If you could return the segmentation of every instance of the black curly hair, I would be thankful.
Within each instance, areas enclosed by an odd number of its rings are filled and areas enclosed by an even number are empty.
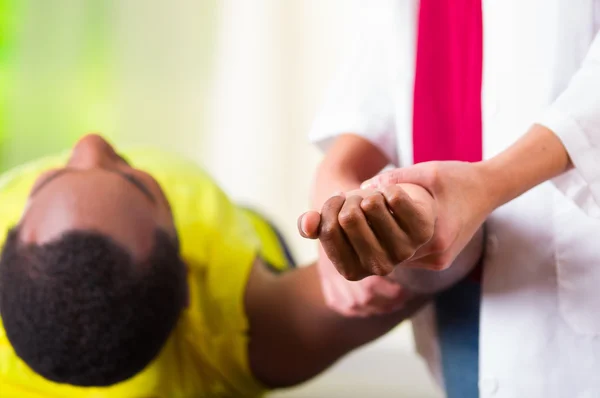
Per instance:
[[[70,231],[51,243],[40,245],[23,244],[19,239],[19,229],[9,231],[0,259],[0,313],[6,334],[17,355],[38,374],[54,382],[82,386],[108,386],[130,378],[145,368],[158,354],[174,328],[187,300],[186,269],[181,260],[177,241],[161,230],[156,230],[153,250],[143,264],[136,264],[128,250],[104,235],[90,231]]]

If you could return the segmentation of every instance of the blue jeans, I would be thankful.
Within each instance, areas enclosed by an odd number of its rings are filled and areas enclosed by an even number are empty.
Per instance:
[[[467,278],[455,286],[436,297],[436,317],[441,353],[441,362],[447,398],[479,398],[478,386],[479,362],[479,327],[481,292],[481,284],[471,278]]]

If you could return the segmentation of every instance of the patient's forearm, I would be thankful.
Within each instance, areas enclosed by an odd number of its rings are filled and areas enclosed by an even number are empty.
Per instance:
[[[260,285],[249,286],[248,295],[262,295],[262,299],[253,299],[248,301],[249,316],[251,323],[250,344],[249,348],[251,366],[256,377],[269,387],[286,387],[303,382],[322,372],[350,351],[383,335],[403,320],[409,317],[428,300],[424,297],[412,297],[404,308],[395,313],[367,318],[351,318],[345,317],[330,309],[326,304],[323,297],[316,267],[310,266],[280,275],[265,274],[263,267],[257,267],[253,274],[262,274]]]

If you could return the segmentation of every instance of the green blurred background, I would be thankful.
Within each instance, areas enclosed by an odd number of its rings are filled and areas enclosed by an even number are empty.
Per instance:
[[[33,158],[67,148],[82,134],[89,131],[99,131],[122,144],[153,144],[184,152],[197,145],[206,129],[203,108],[207,95],[214,55],[217,0],[186,2],[171,6],[169,2],[52,0],[0,0],[0,171]]]

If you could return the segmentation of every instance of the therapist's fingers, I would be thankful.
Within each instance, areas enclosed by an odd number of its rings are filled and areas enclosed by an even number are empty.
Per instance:
[[[346,200],[343,196],[334,196],[325,202],[321,212],[321,225],[319,233],[319,240],[324,251],[331,262],[342,276],[349,280],[357,280],[366,276],[361,267],[356,254],[352,246],[348,240],[339,222],[339,214]]]
[[[432,171],[431,163],[427,162],[428,163],[421,163],[408,167],[394,169],[383,172],[372,178],[363,182],[360,187],[363,189],[380,189],[386,186],[409,183],[424,187],[432,187],[435,175]]]
[[[361,207],[370,226],[385,252],[394,265],[408,260],[414,255],[416,248],[412,242],[406,231],[403,231],[390,211],[383,194],[378,193],[365,197],[361,203]]]
[[[377,239],[366,218],[361,207],[363,199],[361,196],[355,195],[347,198],[339,214],[339,222],[358,257],[361,267],[361,269],[345,270],[353,280],[361,279],[366,276],[375,275],[383,276],[387,275],[393,271],[394,265],[389,258]]]
[[[310,239],[317,239],[318,237],[320,224],[321,220],[321,214],[315,211],[309,211],[299,216],[297,225],[300,235],[305,238]]]
[[[404,189],[396,185],[383,188],[382,192],[388,206],[391,211],[396,222],[401,229],[406,232],[415,251],[426,243],[433,237],[435,225],[434,199],[422,188],[411,197]]]

